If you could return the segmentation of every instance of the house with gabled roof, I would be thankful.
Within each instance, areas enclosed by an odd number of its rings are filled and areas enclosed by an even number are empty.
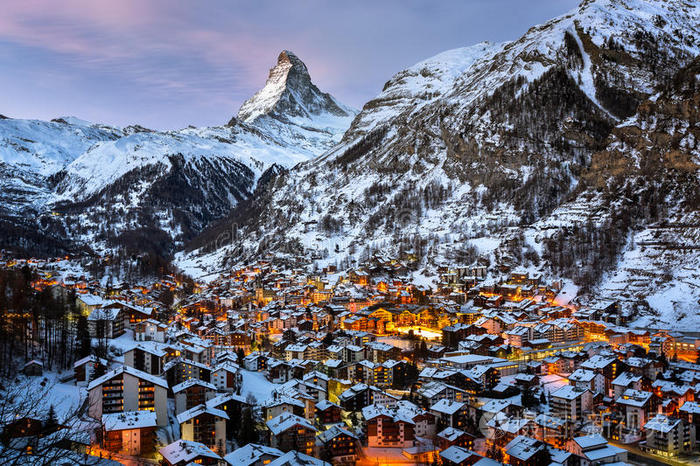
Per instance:
[[[215,396],[216,392],[216,387],[212,384],[198,379],[192,378],[172,387],[172,391],[175,399],[175,411],[176,415],[195,407],[196,406],[204,403]]]
[[[157,426],[156,415],[155,411],[129,411],[107,414],[103,414],[101,419],[102,429],[101,446],[106,450],[116,453],[122,453],[133,456],[147,455],[153,451],[155,436],[155,430]]]
[[[468,449],[472,449],[474,445],[475,436],[463,430],[452,427],[448,427],[436,434],[436,443],[439,450],[444,450],[452,446],[459,446]]]
[[[291,413],[283,413],[267,421],[266,425],[270,433],[270,445],[284,452],[295,450],[306,454],[313,455],[316,448],[315,441],[317,430],[311,423],[304,418]]]
[[[121,366],[109,371],[91,382],[87,387],[89,404],[88,412],[91,417],[101,419],[101,415],[129,411],[139,411],[144,410],[155,411],[158,425],[162,426],[167,425],[167,397],[168,383],[163,379],[128,366]]]
[[[358,457],[359,440],[357,436],[345,428],[338,425],[333,425],[328,429],[320,433],[316,438],[317,447],[321,457],[332,458],[333,464],[353,464]]]
[[[177,415],[177,420],[180,425],[181,438],[184,440],[199,442],[205,445],[217,454],[222,455],[226,454],[226,422],[229,418],[228,414],[224,411],[205,404],[200,404]]]

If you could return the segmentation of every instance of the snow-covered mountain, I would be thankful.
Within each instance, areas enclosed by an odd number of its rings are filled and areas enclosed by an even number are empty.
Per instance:
[[[577,196],[595,153],[605,150],[614,129],[636,115],[637,107],[673,79],[674,75],[700,53],[700,4],[681,0],[585,0],[574,11],[532,28],[519,40],[500,44],[485,43],[440,54],[396,74],[377,97],[366,104],[338,145],[311,162],[303,163],[269,185],[242,222],[235,214],[229,220],[240,225],[234,244],[214,251],[206,246],[217,231],[208,232],[208,241],[194,241],[189,249],[202,249],[181,255],[180,264],[191,269],[220,270],[228,264],[268,251],[305,252],[323,262],[338,261],[346,265],[376,249],[417,258],[421,268],[438,262],[470,262],[480,257],[506,265],[523,263],[564,272],[550,252],[557,245],[543,243],[562,225],[554,220],[569,216],[576,229],[585,221],[592,204]],[[623,246],[618,245],[606,252],[614,261]],[[597,194],[588,192],[590,202]]]
[[[138,126],[119,128],[93,124],[73,117],[58,118],[49,122],[0,118],[0,167],[2,190],[0,201],[0,221],[7,234],[1,246],[46,253],[41,244],[85,244],[92,247],[134,245],[140,241],[163,243],[160,252],[166,252],[199,232],[209,223],[224,216],[239,202],[249,197],[261,176],[272,167],[288,168],[319,155],[338,141],[357,111],[339,103],[330,95],[321,93],[311,81],[306,67],[292,52],[283,52],[271,74],[277,76],[275,96],[266,95],[271,82],[241,108],[257,108],[255,118],[234,119],[225,126],[206,128],[191,127],[175,131],[154,131]],[[299,96],[301,107],[295,108],[290,96]],[[265,106],[256,105],[262,94],[265,98]],[[298,108],[307,110],[302,116]]]

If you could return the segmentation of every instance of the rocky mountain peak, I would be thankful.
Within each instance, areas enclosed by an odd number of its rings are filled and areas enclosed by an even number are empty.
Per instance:
[[[298,119],[312,120],[316,117],[326,114],[337,117],[346,118],[354,115],[355,111],[335,100],[330,94],[321,92],[312,81],[306,65],[291,51],[283,50],[279,55],[275,66],[270,71],[265,86],[252,97],[243,103],[237,115],[238,119],[250,124],[260,117],[267,116],[286,122]]]

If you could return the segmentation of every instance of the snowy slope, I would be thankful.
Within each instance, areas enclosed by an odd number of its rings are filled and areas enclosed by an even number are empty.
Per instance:
[[[259,244],[266,244],[266,251],[305,253],[322,264],[358,259],[369,250],[398,254],[412,253],[422,258],[421,267],[430,267],[439,261],[475,260],[464,245],[472,244],[484,255],[505,264],[523,261],[511,245],[524,241],[526,251],[542,252],[542,241],[564,221],[574,225],[587,221],[590,212],[609,219],[609,213],[596,211],[595,194],[567,203],[596,152],[602,150],[612,129],[636,113],[636,107],[700,52],[700,6],[697,2],[638,0],[586,0],[574,11],[532,28],[519,40],[497,45],[485,43],[444,53],[399,72],[388,82],[380,95],[366,104],[338,145],[317,159],[297,166],[260,199],[255,221],[240,224],[237,243],[214,252],[181,254],[180,263],[192,270],[215,271],[260,253]]]
[[[288,168],[319,155],[337,142],[350,123],[355,111],[339,103],[331,96],[320,91],[311,81],[304,64],[294,55],[295,65],[286,73],[294,77],[277,83],[277,99],[286,99],[286,104],[265,101],[269,105],[259,110],[248,122],[234,119],[226,126],[203,128],[190,127],[174,131],[154,131],[138,126],[116,128],[95,124],[73,117],[65,117],[48,122],[32,120],[0,119],[0,184],[3,189],[0,199],[0,222],[8,221],[13,234],[4,239],[3,245],[26,247],[28,231],[73,240],[95,247],[107,247],[126,232],[135,229],[164,232],[177,245],[200,231],[209,223],[223,216],[240,202],[251,195],[259,178],[272,167]],[[287,96],[296,96],[303,105],[303,112],[290,104]],[[305,76],[299,76],[297,69],[303,70]]]

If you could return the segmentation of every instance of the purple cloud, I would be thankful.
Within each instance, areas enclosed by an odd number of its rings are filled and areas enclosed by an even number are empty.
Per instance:
[[[540,0],[532,3],[519,0],[482,0],[437,2],[410,0],[336,2],[315,0],[235,2],[216,0],[208,2],[134,1],[109,2],[78,0],[63,2],[12,0],[4,2],[0,22],[0,85],[4,89],[0,112],[9,116],[46,119],[70,113],[90,120],[122,125],[138,123],[157,128],[220,124],[232,117],[240,104],[262,86],[280,50],[291,49],[306,63],[316,84],[345,102],[358,107],[379,92],[384,82],[401,69],[444,50],[487,40],[497,41],[515,39],[531,26],[576,7],[576,0]]]

